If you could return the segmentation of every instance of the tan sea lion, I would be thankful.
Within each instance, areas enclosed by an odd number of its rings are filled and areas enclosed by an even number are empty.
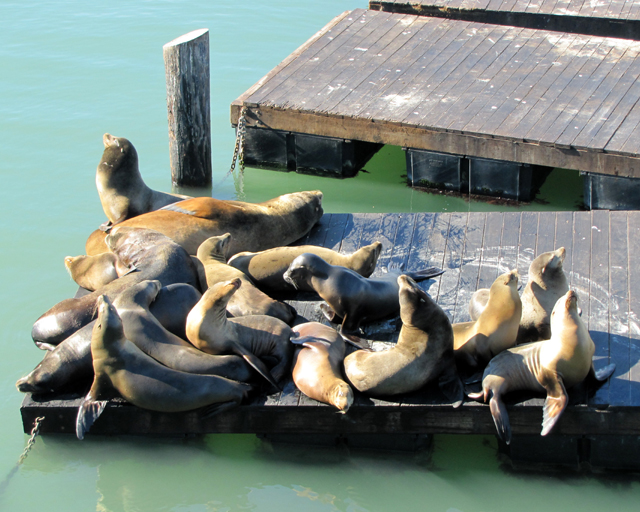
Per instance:
[[[32,339],[37,343],[58,344],[83,326],[95,319],[97,314],[96,301],[102,293],[113,299],[122,291],[132,285],[143,280],[158,279],[164,286],[175,283],[185,283],[199,287],[198,275],[191,258],[180,246],[164,235],[155,231],[121,226],[113,228],[107,238],[111,250],[125,267],[134,267],[138,270],[122,276],[97,290],[79,298],[65,299],[51,308],[37,319],[32,328]]]
[[[209,410],[205,410],[205,414],[216,412],[224,408],[239,405],[250,390],[252,386],[213,375],[196,375],[167,368],[145,354],[124,336],[122,323],[115,309],[106,296],[102,295],[97,302],[99,313],[92,335],[91,345],[94,373],[94,379],[90,391],[79,407],[76,424],[77,437],[81,440],[95,420],[102,412],[106,404],[106,399],[112,397],[115,390],[127,401],[139,407],[156,411],[169,412],[180,412],[192,410],[217,404]]]
[[[115,137],[107,133],[103,135],[104,151],[96,172],[96,184],[101,203],[108,220],[108,225],[115,225],[125,220],[160,208],[167,205],[189,198],[189,196],[165,193],[150,189],[144,182],[139,171],[137,152],[131,142],[122,137]]]
[[[413,279],[405,275],[397,277],[399,288],[400,314],[402,325],[397,344],[389,349],[377,352],[361,350],[352,353],[345,358],[344,367],[348,381],[359,391],[373,395],[393,395],[410,392],[419,389],[429,382],[438,379],[440,388],[456,407],[462,404],[463,396],[463,387],[457,372],[453,350],[453,334],[451,324],[447,316],[428,294],[419,288]]]
[[[577,306],[577,294],[573,291],[569,291],[558,300],[551,314],[551,339],[520,345],[502,352],[492,359],[483,374],[482,386],[483,391],[468,395],[473,399],[486,401],[490,396],[490,408],[499,437],[509,445],[511,438],[511,429],[506,407],[501,397],[510,391],[529,390],[547,394],[543,410],[542,435],[548,434],[557,422],[568,402],[567,389],[581,382],[588,376],[602,382],[612,375],[616,365],[611,364],[596,372],[593,366],[593,357],[595,346],[586,327],[579,316]]]
[[[283,279],[283,275],[295,258],[304,253],[312,253],[320,257],[329,264],[342,266],[350,269],[365,277],[369,277],[374,271],[383,245],[377,241],[371,244],[361,248],[349,255],[345,255],[327,248],[311,245],[278,247],[259,252],[243,252],[235,255],[229,259],[228,264],[242,271],[262,290],[268,293],[273,293],[294,291],[296,289]]]
[[[341,335],[329,326],[316,322],[309,322],[294,326],[293,331],[298,334],[298,338],[293,338],[292,342],[301,348],[294,353],[292,374],[294,383],[301,392],[311,398],[334,406],[342,413],[346,413],[353,402],[353,391],[343,378],[342,366],[345,354],[345,342]]]
[[[515,345],[522,309],[521,301],[517,291],[518,281],[518,274],[515,269],[499,276],[491,286],[487,305],[477,321],[465,322],[453,324],[454,344],[456,359],[467,367],[474,368],[486,365],[490,359],[500,352]]]
[[[92,256],[81,255],[73,257],[68,255],[64,260],[65,266],[71,277],[79,286],[90,291],[94,291],[108,284],[112,281],[119,277],[135,270],[135,268],[129,268],[122,265],[114,254],[110,252],[104,253]]]
[[[293,350],[290,341],[292,334],[291,328],[284,322],[271,316],[255,315],[227,319],[226,308],[231,297],[241,285],[241,280],[236,278],[229,281],[216,284],[206,291],[187,317],[186,333],[189,340],[198,349],[211,354],[236,354],[242,356],[257,371],[275,387],[279,389],[277,381],[281,380],[289,369]]]
[[[296,310],[288,304],[273,299],[257,288],[249,278],[240,270],[227,264],[226,259],[226,253],[232,236],[228,233],[223,235],[209,238],[200,245],[197,252],[197,258],[203,265],[206,282],[201,284],[203,291],[218,283],[237,278],[241,280],[242,286],[231,297],[227,305],[227,311],[234,317],[253,315],[265,315],[272,316],[290,324],[296,316]]]
[[[529,268],[528,281],[522,293],[522,316],[517,341],[519,343],[549,339],[551,337],[550,316],[558,299],[566,294],[569,287],[563,267],[566,252],[564,246],[559,249],[541,254],[534,259]]]
[[[119,226],[140,227],[153,229],[166,235],[180,245],[191,255],[195,255],[200,244],[209,237],[230,233],[232,238],[229,250],[229,256],[242,251],[258,251],[289,244],[304,236],[322,216],[322,193],[318,191],[307,191],[286,194],[258,204],[236,201],[228,201],[205,197],[188,199],[124,221]],[[104,241],[104,232],[97,230],[88,237],[85,253],[91,255],[108,251]]]
[[[341,319],[343,332],[355,331],[361,324],[398,314],[400,306],[398,296],[398,272],[390,272],[381,277],[373,278],[365,278],[354,271],[341,266],[331,265],[315,254],[305,253],[295,258],[283,276],[284,280],[298,289],[313,290],[327,303],[330,309],[325,309],[325,313],[330,321]],[[415,280],[423,280],[442,274],[442,270],[435,267],[431,267],[420,271],[402,272]]]
[[[197,349],[193,345],[168,331],[150,311],[151,305],[158,295],[162,287],[158,280],[147,280],[136,284],[125,290],[114,299],[113,304],[122,321],[125,337],[148,355],[169,368],[190,373],[199,374],[217,375],[238,381],[249,381],[252,376],[252,369],[241,357],[230,355],[211,355]]]
[[[49,346],[42,360],[31,373],[17,381],[16,386],[19,391],[37,393],[56,392],[67,390],[78,391],[84,385],[90,385],[93,378],[93,370],[90,347],[92,330],[96,320],[89,323],[55,346]],[[192,286],[182,283],[175,283],[162,288],[154,300],[150,305],[149,309],[166,330],[186,340],[184,332],[187,315],[200,298],[201,294]]]

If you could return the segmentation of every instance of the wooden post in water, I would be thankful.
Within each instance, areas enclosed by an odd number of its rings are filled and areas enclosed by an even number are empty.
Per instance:
[[[163,50],[166,76],[170,158],[173,187],[211,187],[212,181],[211,155],[210,99],[209,46],[209,29],[199,29],[186,34],[164,45]]]

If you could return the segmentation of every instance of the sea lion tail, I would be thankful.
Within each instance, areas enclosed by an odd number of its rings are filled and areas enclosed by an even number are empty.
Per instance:
[[[418,271],[404,272],[404,274],[410,277],[417,282],[428,279],[436,277],[443,274],[446,271],[437,267],[429,267]]]
[[[499,438],[508,445],[511,440],[511,429],[507,411],[504,402],[498,397],[493,392],[490,401],[490,409]]]
[[[108,401],[95,401],[88,395],[83,400],[79,408],[76,421],[76,435],[81,441],[95,421],[102,413]]]

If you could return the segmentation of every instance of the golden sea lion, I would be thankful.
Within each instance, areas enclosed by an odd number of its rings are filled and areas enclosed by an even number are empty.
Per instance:
[[[209,237],[230,233],[232,238],[229,250],[229,256],[242,251],[258,251],[289,244],[304,236],[322,216],[322,193],[318,191],[306,191],[286,194],[258,204],[236,201],[220,200],[208,197],[191,198],[121,222],[118,226],[139,227],[153,229],[166,235],[180,245],[191,255],[195,255],[200,244]],[[88,256],[108,251],[104,241],[105,232],[97,230],[88,237],[85,248]]]
[[[398,272],[390,272],[378,278],[366,278],[351,270],[341,266],[331,265],[315,254],[305,253],[295,258],[285,273],[283,278],[297,289],[314,290],[328,305],[330,310],[325,309],[325,313],[330,321],[335,321],[337,316],[341,319],[343,333],[355,330],[362,324],[397,314],[400,307],[398,296]],[[439,275],[444,272],[434,266],[420,271],[401,272],[416,280],[425,280]]]
[[[250,390],[252,386],[213,375],[199,375],[178,371],[165,367],[143,352],[125,338],[122,323],[115,309],[106,296],[102,295],[97,301],[98,317],[92,333],[91,345],[94,373],[94,379],[90,390],[79,407],[76,423],[77,438],[82,439],[90,427],[106,406],[106,399],[111,398],[117,392],[127,401],[139,407],[156,411],[169,412],[181,412],[214,405],[211,409],[205,411],[206,415],[222,409],[240,404]]]
[[[158,209],[169,204],[189,198],[189,196],[165,193],[150,189],[144,182],[139,171],[138,162],[138,155],[132,143],[123,137],[115,137],[107,133],[103,137],[104,151],[96,172],[96,184],[101,203],[108,220],[106,226],[114,225],[132,217]]]
[[[463,401],[463,387],[457,372],[453,349],[453,334],[451,324],[447,316],[428,294],[419,288],[413,279],[405,275],[397,277],[399,288],[400,314],[402,325],[398,341],[392,348],[378,352],[359,350],[347,356],[344,361],[345,373],[349,382],[359,391],[373,395],[392,395],[414,391],[437,379],[441,390],[457,408]]]
[[[383,245],[378,241],[361,248],[349,255],[344,255],[332,250],[323,247],[310,245],[278,247],[259,252],[243,252],[235,255],[229,259],[228,264],[242,271],[262,290],[268,293],[295,291],[294,287],[283,279],[283,275],[296,257],[304,253],[311,253],[320,257],[329,264],[342,266],[350,269],[365,277],[369,277],[374,271]]]
[[[241,285],[241,280],[236,278],[229,281],[216,284],[206,291],[187,317],[186,332],[189,341],[200,350],[212,354],[235,354],[241,356],[275,387],[279,389],[277,382],[282,379],[290,367],[293,348],[290,340],[292,333],[291,328],[284,322],[274,317],[263,315],[255,315],[228,319],[226,315],[226,306],[232,296]]]
[[[79,286],[90,291],[94,291],[108,284],[112,281],[119,277],[135,270],[135,268],[126,267],[121,264],[115,254],[109,252],[104,253],[92,256],[81,255],[73,257],[68,255],[64,260],[65,266],[71,277]]]
[[[341,335],[329,326],[316,322],[309,322],[294,326],[293,331],[298,334],[298,338],[292,338],[292,343],[301,346],[294,354],[292,375],[294,383],[300,391],[310,398],[335,406],[342,413],[346,413],[353,402],[353,392],[350,386],[343,379],[342,365],[345,354],[345,342]]]
[[[242,282],[242,286],[231,297],[227,305],[227,311],[234,317],[253,315],[266,315],[278,318],[288,324],[293,321],[297,313],[293,307],[285,303],[273,299],[257,288],[249,278],[240,270],[226,263],[226,253],[232,236],[228,233],[224,235],[209,238],[200,245],[197,252],[197,257],[203,266],[206,282],[201,284],[203,291],[220,282],[228,281],[238,277]]]
[[[556,302],[551,315],[551,336],[549,340],[530,343],[511,348],[499,354],[491,360],[484,372],[481,392],[470,394],[469,398],[486,401],[490,396],[490,408],[498,434],[503,441],[509,444],[511,439],[511,429],[507,412],[502,396],[511,391],[528,390],[547,393],[543,410],[542,435],[548,434],[557,422],[568,402],[567,389],[581,382],[589,375],[599,381],[604,381],[615,371],[615,365],[611,364],[595,373],[593,365],[593,357],[595,346],[586,327],[578,314],[576,293],[570,290]]]
[[[491,358],[500,352],[515,345],[522,309],[521,301],[517,291],[518,281],[518,274],[515,269],[499,276],[491,286],[487,305],[477,321],[465,322],[453,324],[455,358],[464,365],[471,368],[481,367],[487,364]]]

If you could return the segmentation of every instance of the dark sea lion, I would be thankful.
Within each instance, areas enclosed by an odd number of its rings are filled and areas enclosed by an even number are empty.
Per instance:
[[[566,253],[564,246],[555,251],[547,252],[536,257],[532,262],[529,268],[528,281],[521,295],[522,305],[522,315],[517,343],[523,343],[531,341],[545,340],[551,338],[550,316],[558,299],[567,293],[569,286],[563,268],[563,264]]]
[[[249,278],[240,270],[227,264],[226,253],[231,241],[231,235],[228,233],[223,235],[209,238],[200,245],[197,252],[197,257],[203,266],[206,282],[201,284],[202,289],[206,289],[218,283],[237,278],[242,281],[242,285],[231,297],[227,306],[227,311],[234,317],[253,315],[266,315],[278,318],[290,325],[296,316],[296,310],[286,303],[275,300],[257,288]]]
[[[30,374],[20,379],[16,384],[17,389],[22,392],[43,393],[60,391],[66,388],[74,387],[79,390],[84,383],[90,384],[93,377],[93,369],[90,350],[91,340],[91,335],[95,320],[94,320],[46,352],[43,359]],[[166,330],[186,340],[185,331],[186,317],[192,308],[198,301],[201,295],[193,286],[182,283],[175,283],[162,288],[150,306],[150,310]]]
[[[164,286],[174,283],[185,283],[199,287],[198,275],[190,256],[177,244],[157,231],[123,227],[115,227],[107,238],[112,251],[125,267],[136,267],[136,271],[120,277],[96,291],[79,298],[65,299],[54,306],[40,317],[34,324],[32,331],[32,337],[35,342],[58,344],[80,328],[96,318],[97,313],[96,304],[97,299],[102,293],[113,299],[122,291],[132,285],[143,280],[156,279]]]
[[[250,367],[241,357],[230,355],[211,355],[197,349],[193,345],[168,331],[150,311],[150,307],[161,289],[161,283],[155,279],[138,283],[121,292],[113,302],[123,324],[125,337],[133,343],[144,352],[169,368],[190,373],[199,374],[219,375],[237,381],[248,381],[252,376],[252,371]],[[186,331],[186,315],[184,326]],[[176,303],[176,309],[181,306]]]
[[[392,395],[410,392],[421,388],[426,384],[437,379],[441,390],[458,407],[463,401],[463,387],[457,372],[453,349],[453,334],[451,324],[447,316],[429,295],[419,288],[413,279],[405,275],[397,277],[399,288],[400,312],[402,324],[398,341],[392,348],[378,352],[361,350],[352,353],[345,358],[344,369],[348,380],[358,391],[377,396]]]
[[[492,360],[484,371],[481,392],[468,395],[473,399],[486,401],[490,396],[490,408],[499,437],[509,445],[511,438],[511,429],[507,412],[502,396],[511,391],[528,390],[547,394],[543,410],[542,435],[548,434],[557,422],[568,402],[566,389],[576,385],[589,376],[598,381],[604,381],[614,373],[615,365],[611,364],[596,372],[593,366],[593,357],[595,346],[586,327],[579,316],[577,306],[577,296],[574,291],[569,291],[558,300],[551,314],[551,339],[517,346],[500,353]]]
[[[499,276],[491,286],[487,305],[477,321],[466,322],[453,324],[454,342],[454,347],[456,358],[462,365],[472,368],[483,367],[498,353],[515,345],[521,315],[522,307],[518,291],[518,274],[515,269]]]
[[[218,404],[218,408],[208,410],[214,413],[221,406],[238,406],[250,390],[252,386],[213,375],[199,375],[173,370],[162,365],[139,349],[124,336],[122,323],[115,309],[106,296],[102,295],[97,301],[99,313],[92,333],[91,348],[94,372],[94,379],[90,391],[79,407],[76,425],[77,436],[80,440],[101,413],[106,404],[105,399],[112,397],[115,391],[132,404],[145,409],[164,412],[182,412]]]
[[[119,226],[140,227],[154,229],[166,235],[180,245],[190,254],[195,255],[200,244],[209,237],[230,233],[232,238],[228,256],[244,251],[255,252],[292,243],[305,235],[322,216],[322,193],[318,191],[306,191],[283,195],[264,202],[255,204],[238,201],[228,201],[205,197],[188,199],[124,221]],[[102,230],[97,230],[89,236],[86,245],[86,254],[91,255],[107,251]]]
[[[374,271],[383,245],[377,241],[369,245],[361,248],[349,255],[344,255],[332,250],[323,247],[310,245],[278,247],[259,252],[243,252],[235,255],[229,260],[228,264],[242,271],[262,290],[268,293],[286,292],[295,291],[294,287],[283,279],[284,274],[294,259],[304,253],[311,253],[320,257],[329,264],[341,266],[351,269],[364,277],[369,277]]]
[[[115,137],[107,133],[103,135],[104,151],[96,172],[96,184],[101,203],[110,225],[114,225],[132,217],[155,210],[167,205],[189,198],[189,196],[171,194],[152,190],[145,184],[139,171],[137,151],[128,139],[121,137]]]
[[[293,343],[301,347],[294,352],[292,374],[294,383],[300,391],[310,398],[335,406],[342,413],[346,413],[353,402],[353,392],[351,388],[343,378],[342,366],[345,354],[345,342],[341,335],[329,326],[316,322],[308,322],[296,326],[292,329],[299,337],[291,339]]]
[[[278,388],[277,381],[281,380],[290,367],[293,348],[290,340],[292,333],[291,328],[284,322],[276,318],[263,315],[247,316],[227,319],[226,306],[231,297],[241,285],[241,280],[236,278],[213,286],[206,291],[187,317],[186,333],[189,340],[198,349],[211,354],[236,354],[241,356],[275,387]],[[272,369],[270,371],[262,360]]]
[[[304,253],[294,259],[282,278],[297,289],[313,290],[326,302],[331,310],[325,312],[330,321],[335,321],[337,317],[342,318],[342,332],[354,331],[362,324],[397,314],[400,308],[398,293],[399,289],[398,280],[399,272],[390,272],[379,278],[366,278],[347,268],[328,264],[319,256],[309,253]],[[422,280],[441,275],[443,271],[434,267],[423,270],[403,273],[416,280]]]
[[[71,277],[79,286],[88,290],[94,291],[108,284],[119,277],[136,270],[133,268],[129,268],[122,265],[114,254],[110,252],[104,253],[92,256],[81,255],[73,257],[68,255],[64,260],[65,266]]]

